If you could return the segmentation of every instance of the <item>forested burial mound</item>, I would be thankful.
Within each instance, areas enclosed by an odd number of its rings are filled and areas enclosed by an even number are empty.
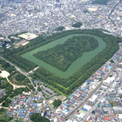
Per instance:
[[[53,48],[49,49],[45,51],[41,51],[33,55],[36,57],[53,66],[63,71],[66,71],[71,64],[78,58],[81,57],[84,52],[87,52],[95,49],[98,45],[98,43],[96,39],[92,37],[86,36],[75,36],[77,37],[73,37],[67,40],[64,44],[60,44]]]

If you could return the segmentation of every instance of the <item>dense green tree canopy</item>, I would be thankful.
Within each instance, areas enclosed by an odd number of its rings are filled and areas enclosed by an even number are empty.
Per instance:
[[[61,27],[56,28],[56,31],[61,31],[65,29],[65,27],[63,26],[59,26]]]
[[[19,75],[16,75],[15,79],[20,82],[22,82],[25,78],[26,77],[22,74],[17,74]]]
[[[91,13],[86,9],[82,11],[85,13]]]
[[[59,100],[54,100],[53,104],[55,108],[56,108],[61,105],[62,101],[58,99]]]
[[[11,98],[20,94],[22,94],[23,91],[27,92],[31,91],[27,88],[18,88],[17,90],[16,88],[10,96]]]
[[[6,107],[10,107],[9,106],[11,102],[11,100],[10,99],[6,99],[2,104],[2,106]]]
[[[109,61],[112,63],[114,63],[114,61],[112,60]]]
[[[78,28],[82,26],[82,23],[80,22],[76,22],[76,23],[71,26],[77,28]]]
[[[0,109],[0,114],[4,112],[6,110],[3,108]]]
[[[41,114],[35,113],[31,116],[31,120],[34,122],[50,122],[50,120],[46,118],[41,116]]]
[[[107,47],[96,56],[92,59],[85,65],[81,68],[75,73],[70,77],[66,79],[64,79],[60,78],[43,68],[42,67],[37,70],[36,71],[34,74],[34,78],[39,79],[40,79],[47,84],[49,84],[49,86],[53,86],[55,88],[59,91],[63,92],[63,93],[68,95],[74,91],[74,89],[75,89],[84,82],[99,68],[108,60],[110,59],[115,52],[119,49],[118,42],[120,42],[122,41],[121,38],[110,35],[105,34],[98,30],[75,30],[74,32],[80,33],[91,34],[95,35],[102,38],[106,43]],[[66,30],[65,34],[69,32],[70,34],[74,31],[67,32]]]
[[[22,68],[26,71],[29,71],[36,67],[37,65],[30,61],[21,57],[22,54],[37,48],[48,43],[63,37],[72,34],[88,34],[97,36],[103,39],[107,45],[106,48],[97,55],[92,59],[85,65],[77,71],[70,77],[66,79],[62,79],[59,77],[58,77],[45,69],[41,67],[35,71],[34,75],[33,73],[33,78],[36,79],[40,80],[47,84],[52,88],[65,94],[65,95],[69,95],[86,80],[99,68],[107,61],[112,57],[119,48],[119,47],[118,43],[122,41],[121,38],[113,36],[114,35],[108,35],[97,29],[86,30],[88,29],[82,30],[78,29],[76,30],[63,31],[60,33],[55,33],[50,36],[47,36],[45,39],[43,36],[39,36],[39,37],[33,40],[27,45],[26,46],[11,50],[10,49],[6,49],[3,55],[6,58],[18,66]]]
[[[1,83],[0,81],[0,89],[6,89],[6,95],[5,95],[1,98],[0,99],[0,103],[6,99],[13,91],[13,86],[7,82],[7,81],[3,79],[4,81],[4,83]]]
[[[81,57],[84,52],[87,52],[95,49],[98,45],[98,43],[96,39],[92,37],[84,36],[76,36],[74,37],[73,37],[67,40],[64,44],[60,45],[60,44],[53,48],[49,49],[48,50],[39,52],[34,55],[35,56],[40,59],[49,64],[50,64],[55,67],[63,71],[66,71],[71,64],[78,58]]]

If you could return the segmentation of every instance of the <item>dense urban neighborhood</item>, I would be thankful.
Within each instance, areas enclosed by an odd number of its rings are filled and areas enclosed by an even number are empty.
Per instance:
[[[1,28],[0,34],[6,36],[10,35],[27,31],[41,34],[42,33],[50,33],[54,32],[56,28],[60,26],[64,26],[66,30],[68,30],[73,28],[75,28],[71,26],[76,22],[79,21],[83,23],[83,24],[80,29],[93,28],[99,28],[107,30],[114,34],[121,36],[121,23],[122,25],[121,18],[122,14],[121,12],[122,8],[121,4],[122,3],[118,4],[121,0],[108,0],[110,1],[106,5],[92,4],[92,0],[62,0],[58,1],[54,0],[25,0],[20,1],[14,0],[17,2],[10,2],[8,5],[7,0],[5,2],[2,0],[0,0],[1,4],[0,5],[1,12],[0,25],[0,30]]]
[[[122,45],[122,0],[0,0],[0,122],[121,122],[122,120]]]

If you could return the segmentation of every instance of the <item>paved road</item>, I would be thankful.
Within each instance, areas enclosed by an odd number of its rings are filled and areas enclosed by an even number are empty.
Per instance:
[[[38,12],[35,16],[31,16],[26,18],[27,19],[22,19],[18,21],[18,20],[7,21],[9,22],[6,24],[8,24],[15,23],[13,24],[25,21],[34,19],[35,18],[39,18],[39,14]],[[7,25],[7,26],[8,26],[9,25]]]
[[[122,0],[118,0],[120,1],[116,4],[108,15],[108,19],[110,19],[110,20],[114,25],[115,26],[116,26],[115,22],[111,19],[111,16],[115,9],[122,1]],[[118,26],[119,26],[119,25],[118,24]]]
[[[6,107],[0,106],[0,110],[1,108],[8,109],[8,107]]]

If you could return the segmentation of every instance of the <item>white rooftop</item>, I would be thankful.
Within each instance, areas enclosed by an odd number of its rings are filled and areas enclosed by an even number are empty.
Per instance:
[[[89,100],[89,101],[93,102],[97,99],[97,95],[94,94]]]
[[[106,83],[110,83],[116,78],[114,77],[108,77],[107,79],[102,82]]]
[[[122,119],[122,114],[118,114],[118,118],[121,119]]]
[[[100,101],[102,104],[105,100],[105,98],[102,98]]]
[[[91,108],[91,106],[86,104],[82,107],[88,110],[88,112]]]

